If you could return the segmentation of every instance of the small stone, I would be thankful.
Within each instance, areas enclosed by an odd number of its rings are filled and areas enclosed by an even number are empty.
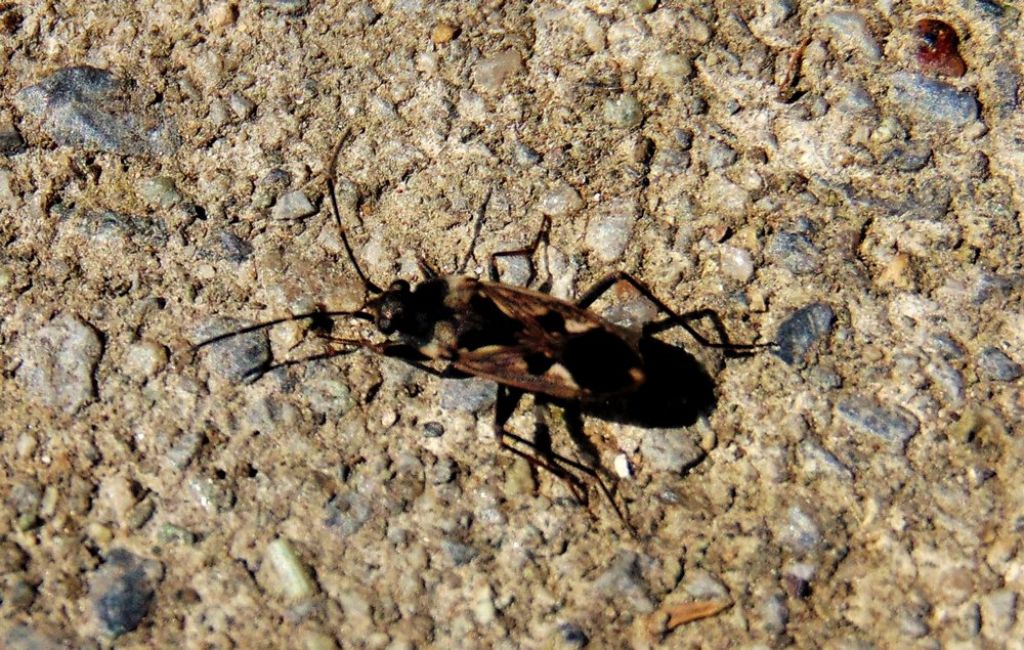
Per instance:
[[[288,220],[299,219],[310,216],[316,213],[317,209],[310,201],[304,192],[300,190],[289,192],[280,196],[271,211],[271,215],[273,219]]]
[[[497,91],[504,85],[509,78],[523,69],[523,62],[519,53],[513,50],[507,50],[493,55],[479,62],[474,73],[475,86],[485,91]]]
[[[174,469],[181,470],[188,466],[191,461],[201,449],[206,440],[203,434],[193,431],[184,433],[178,432],[171,448],[165,453],[164,457]]]
[[[892,164],[898,171],[910,173],[919,171],[925,167],[932,158],[932,150],[925,141],[913,141],[908,143],[902,143],[891,148],[882,158],[882,164]]]
[[[444,434],[445,430],[443,425],[440,422],[433,421],[423,424],[423,433],[426,438],[439,438]]]
[[[216,31],[221,30],[234,24],[238,17],[237,8],[234,4],[225,0],[214,4],[208,8],[208,24],[210,28]]]
[[[1010,382],[1019,379],[1024,373],[1024,368],[995,346],[983,349],[978,359],[978,367],[988,378],[995,381]]]
[[[25,149],[25,143],[20,133],[12,127],[10,128],[0,128],[0,155],[7,156],[12,156],[22,153]]]
[[[853,115],[869,111],[875,108],[875,103],[871,96],[862,86],[854,84],[847,87],[839,100],[835,105],[838,110],[845,113]]]
[[[786,520],[781,525],[776,535],[780,543],[799,553],[807,553],[819,545],[822,539],[819,527],[812,517],[800,507],[794,506],[788,509]]]
[[[916,57],[917,62],[922,72],[937,74],[953,77],[962,77],[966,71],[966,64],[958,52],[959,38],[954,28],[945,22],[935,19],[922,19],[916,24],[915,33],[919,41]]]
[[[433,29],[431,33],[431,38],[432,42],[438,45],[445,44],[453,40],[458,35],[458,28],[448,23],[438,23]]]
[[[442,381],[441,396],[441,405],[442,409],[477,413],[488,408],[495,403],[497,395],[497,387],[494,382],[482,379],[472,378],[464,379],[446,379]]]
[[[206,349],[205,363],[214,373],[230,381],[237,383],[253,380],[272,361],[268,335],[265,330],[259,330],[223,339],[208,345]],[[201,327],[196,338],[201,342],[219,335],[236,330],[241,325],[233,319],[218,318]]]
[[[960,91],[948,84],[929,78],[917,73],[899,72],[890,75],[890,87],[888,95],[891,101],[901,106],[914,117],[924,122],[934,122],[936,128],[962,127],[976,120],[979,110],[977,101],[968,91]]]
[[[140,197],[150,206],[166,209],[174,206],[184,198],[176,187],[173,179],[166,176],[159,176],[143,180],[139,183],[138,190]]]
[[[737,158],[737,154],[733,149],[723,142],[716,140],[711,140],[704,157],[705,162],[710,169],[722,169],[734,164]]]
[[[653,62],[653,77],[662,84],[670,88],[674,88],[682,84],[692,75],[693,69],[691,62],[688,58],[678,54],[661,54]]]
[[[832,30],[836,38],[840,40],[849,48],[860,53],[870,61],[879,61],[881,57],[881,50],[870,29],[864,17],[856,11],[837,11],[829,14],[825,17],[824,24]]]
[[[322,415],[331,421],[336,421],[354,408],[356,403],[349,387],[342,381],[325,373],[319,373],[304,383],[303,394],[313,412]]]
[[[369,519],[373,513],[372,505],[366,497],[356,492],[346,492],[335,496],[326,504],[324,525],[336,531],[343,537],[347,537],[358,532]]]
[[[291,543],[287,539],[279,538],[269,544],[266,551],[265,558],[278,580],[283,595],[290,600],[299,600],[311,597],[317,592],[317,586],[310,576]]]
[[[234,503],[234,494],[223,480],[215,480],[206,476],[195,476],[188,480],[186,487],[197,503],[208,512],[214,514],[228,512]]]
[[[841,401],[837,407],[838,415],[858,432],[874,435],[886,441],[903,445],[918,432],[919,424],[917,418],[900,407],[886,408],[866,398],[857,396]]]
[[[1011,590],[1003,589],[986,594],[981,601],[982,618],[984,627],[987,631],[992,630],[987,636],[994,638],[1000,638],[1012,629],[1017,619],[1017,593]]]
[[[658,0],[632,0],[633,9],[638,13],[644,14],[652,12],[656,7],[658,3]]]
[[[443,485],[449,483],[454,480],[458,473],[458,465],[450,458],[444,457],[438,459],[436,463],[430,467],[427,474],[427,478],[430,483],[434,485]]]
[[[561,180],[551,188],[540,200],[539,208],[542,214],[557,217],[563,217],[578,212],[584,205],[579,193],[571,185]]]
[[[162,578],[163,568],[159,562],[140,558],[123,549],[115,549],[108,554],[106,560],[90,577],[89,588],[93,609],[102,627],[107,634],[116,637],[136,629],[150,609],[154,596],[156,583]]]
[[[156,507],[152,497],[146,497],[133,506],[128,512],[124,518],[124,522],[127,527],[132,530],[139,529],[147,523],[154,513]]]
[[[772,594],[763,600],[758,609],[761,616],[761,626],[768,634],[780,634],[784,632],[789,621],[790,614],[784,598],[782,594]]]
[[[229,99],[229,105],[239,120],[246,120],[253,116],[256,109],[256,105],[253,101],[238,93],[233,93]]]
[[[230,231],[221,229],[216,232],[213,240],[215,244],[213,256],[219,258],[235,263],[239,263],[243,262],[251,257],[254,249],[250,243],[242,239]]]
[[[603,114],[606,121],[613,126],[630,129],[638,127],[642,124],[644,117],[643,111],[639,101],[633,96],[626,93],[617,98],[605,100],[603,107]]]
[[[455,566],[462,566],[468,563],[477,556],[479,552],[473,547],[458,541],[446,538],[441,541],[441,548]]]
[[[608,263],[616,261],[622,256],[629,242],[637,216],[637,207],[634,201],[623,199],[611,201],[604,205],[600,213],[592,216],[588,222],[585,237],[585,244],[597,257],[600,261]]]
[[[178,137],[171,125],[162,121],[162,117],[144,112],[144,98],[130,93],[130,85],[121,81],[108,71],[88,66],[76,66],[59,70],[37,84],[18,91],[13,100],[19,110],[42,120],[42,127],[58,144],[86,150],[96,150],[125,155],[141,155],[164,156],[173,154],[178,145]]]
[[[619,478],[626,479],[632,477],[633,473],[632,467],[630,463],[629,458],[626,454],[622,453],[616,455],[613,461],[613,468],[616,474]]]
[[[541,156],[535,150],[524,144],[518,141],[514,148],[514,155],[517,164],[523,167],[532,167],[541,161]]]
[[[801,233],[794,233],[783,231],[772,236],[765,251],[769,260],[781,264],[795,274],[804,275],[817,272],[820,266],[820,253],[808,237]]]
[[[754,271],[754,266],[752,257],[750,252],[743,248],[728,245],[724,245],[719,249],[720,261],[720,268],[725,276],[741,283],[746,283],[753,277]]]
[[[17,575],[6,576],[7,584],[2,593],[2,602],[16,611],[25,611],[29,609],[34,601],[36,596],[36,590],[23,576]]]
[[[496,618],[497,610],[494,601],[494,592],[490,585],[484,585],[477,594],[472,606],[473,615],[479,625],[484,626],[492,624]]]
[[[677,430],[656,430],[648,431],[641,442],[640,451],[649,467],[658,471],[675,472],[681,474],[702,461],[706,454],[690,437]]]
[[[854,474],[836,456],[813,441],[806,439],[801,442],[799,450],[802,462],[802,468],[809,476],[826,475],[846,481],[852,480]]]
[[[697,600],[729,600],[729,591],[719,578],[706,570],[700,568],[692,570],[687,569],[684,590],[693,598]]]
[[[823,303],[813,303],[797,310],[779,326],[775,339],[777,346],[773,353],[790,366],[800,361],[803,361],[809,349],[820,339],[829,335],[834,325],[835,315],[831,307]]]
[[[156,537],[157,541],[162,544],[180,544],[190,546],[195,543],[196,539],[195,535],[186,529],[170,523],[165,523],[157,530]]]
[[[579,624],[572,622],[565,622],[558,625],[558,632],[561,638],[562,643],[569,648],[583,648],[587,646],[590,640],[584,630]]]
[[[270,8],[280,14],[287,15],[294,15],[304,13],[308,7],[308,0],[260,0],[260,3]]]
[[[125,354],[123,370],[126,374],[136,381],[143,381],[152,377],[165,367],[168,361],[168,353],[165,347],[153,341],[145,340],[131,345]]]
[[[505,492],[510,495],[519,496],[528,496],[534,494],[536,487],[536,483],[534,479],[532,468],[527,460],[520,457],[516,457],[509,468],[506,472],[505,483]]]
[[[96,392],[94,374],[103,352],[103,346],[97,331],[77,316],[65,313],[57,316],[46,325],[23,340],[21,347],[22,364],[17,368],[16,377],[26,391],[47,407],[57,408],[72,414],[94,398]]]
[[[642,578],[639,555],[631,551],[619,551],[606,570],[593,582],[593,590],[600,596],[621,606],[625,606],[638,613],[649,613],[655,608],[649,594],[649,587]]]

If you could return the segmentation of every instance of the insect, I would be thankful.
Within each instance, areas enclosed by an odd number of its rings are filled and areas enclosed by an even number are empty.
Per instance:
[[[372,323],[380,337],[327,337],[337,348],[313,358],[336,356],[362,348],[384,356],[397,358],[436,376],[472,376],[493,380],[499,387],[495,411],[495,432],[500,446],[567,481],[579,497],[580,486],[567,467],[593,477],[622,520],[630,527],[611,493],[594,467],[552,452],[547,445],[508,432],[504,426],[524,393],[534,394],[539,402],[600,407],[645,396],[640,405],[657,402],[661,408],[673,403],[653,381],[664,383],[672,371],[658,362],[667,358],[664,348],[676,349],[652,338],[653,332],[679,325],[703,345],[738,353],[765,346],[729,344],[717,317],[713,320],[723,342],[710,342],[689,324],[689,320],[710,315],[707,311],[678,315],[639,281],[623,271],[603,278],[575,302],[559,299],[541,291],[500,283],[497,262],[500,257],[527,256],[533,278],[532,254],[548,238],[550,225],[547,218],[530,246],[491,254],[489,281],[461,275],[442,276],[422,260],[419,265],[426,279],[414,285],[400,278],[384,289],[370,280],[359,265],[342,223],[335,194],[334,180],[339,144],[328,168],[326,186],[345,253],[369,296],[357,311],[315,311],[264,322],[207,339],[194,347],[201,348],[225,339],[291,321],[347,318]],[[606,321],[589,307],[620,280],[630,284],[668,317],[637,332]],[[530,454],[519,446],[535,450]]]

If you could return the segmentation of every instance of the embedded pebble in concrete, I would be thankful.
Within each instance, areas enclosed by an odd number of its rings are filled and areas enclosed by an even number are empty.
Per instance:
[[[1000,349],[993,347],[983,349],[978,359],[978,365],[985,376],[995,381],[1010,382],[1020,378],[1024,373],[1024,368]]]
[[[76,315],[66,313],[58,316],[35,332],[27,335],[20,344],[24,361],[16,372],[17,379],[33,399],[48,407],[60,409],[68,413],[73,413],[92,400],[96,394],[95,370],[103,352],[103,345],[96,330]]]
[[[636,205],[631,201],[624,199],[619,199],[602,206],[600,213],[591,217],[587,226],[585,240],[587,246],[602,262],[613,262],[619,259],[623,254],[629,241],[637,214]]]
[[[629,129],[637,127],[643,122],[644,116],[643,109],[636,97],[626,94],[613,99],[606,100],[603,106],[603,114],[606,121],[613,126]]]
[[[654,604],[650,598],[649,592],[650,588],[642,576],[640,563],[641,557],[632,551],[620,551],[605,570],[594,581],[592,586],[594,593],[609,601],[614,602],[637,613],[648,613],[654,609]]]
[[[960,91],[946,83],[929,78],[917,73],[897,72],[890,76],[889,99],[899,105],[923,123],[939,128],[962,127],[978,118],[978,104],[974,97],[966,91]]]
[[[143,113],[142,97],[132,97],[128,85],[108,71],[88,66],[78,66],[59,70],[37,84],[23,89],[14,96],[15,106],[21,111],[41,120],[44,130],[60,145],[127,155],[148,156],[169,156],[177,149],[178,137],[173,127],[160,116],[151,112]]]
[[[304,192],[297,190],[281,195],[272,209],[271,214],[274,219],[286,220],[299,219],[312,215],[316,213],[316,208],[310,201]]]
[[[881,50],[870,29],[863,15],[855,11],[838,11],[828,14],[824,19],[824,24],[832,30],[832,34],[847,47],[871,61],[877,61],[881,59]]]
[[[554,217],[563,217],[579,211],[583,206],[583,202],[577,191],[570,185],[562,181],[553,186],[541,199],[539,207],[542,213]]]
[[[649,467],[655,470],[681,473],[699,463],[706,454],[689,436],[677,430],[655,430],[646,434],[641,441],[640,449],[645,461]]]
[[[268,366],[271,360],[271,353],[268,335],[265,330],[258,330],[223,339],[205,346],[201,352],[206,366],[221,377],[237,383],[255,379],[261,370]],[[194,343],[199,343],[244,327],[239,321],[227,318],[218,318],[201,326],[194,334]]]
[[[820,269],[820,251],[805,234],[782,231],[772,236],[766,249],[766,255],[771,262],[781,264],[794,273],[803,275],[812,273]]]
[[[793,312],[779,327],[775,337],[776,347],[774,354],[790,366],[803,361],[810,348],[819,340],[829,335],[835,322],[835,314],[830,305],[822,303],[812,303]]]
[[[492,381],[482,379],[468,378],[466,379],[447,379],[443,381],[441,391],[441,408],[446,409],[479,413],[494,404],[497,394],[497,385]]]
[[[120,636],[137,628],[149,612],[153,602],[156,587],[163,575],[163,568],[159,562],[141,558],[123,549],[114,549],[108,553],[104,562],[89,577],[89,592],[93,610],[104,632],[114,637]]]
[[[919,421],[911,414],[898,406],[886,407],[864,397],[851,397],[840,402],[837,407],[837,412],[841,418],[859,432],[874,435],[886,441],[903,445],[918,432]]]
[[[182,200],[183,196],[178,190],[173,179],[166,176],[158,176],[141,181],[138,187],[138,191],[140,195],[149,205],[165,209],[173,206]]]

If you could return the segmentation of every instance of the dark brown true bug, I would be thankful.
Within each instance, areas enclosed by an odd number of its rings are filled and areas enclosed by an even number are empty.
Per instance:
[[[499,445],[566,480],[579,497],[579,485],[566,466],[593,477],[624,522],[628,523],[595,468],[552,452],[549,448],[506,431],[504,426],[523,393],[532,393],[540,401],[583,406],[611,419],[630,410],[642,411],[635,420],[645,423],[648,411],[685,408],[686,392],[700,392],[704,404],[711,398],[711,381],[691,356],[652,337],[654,332],[680,325],[702,345],[742,354],[765,345],[729,344],[715,314],[707,310],[678,315],[643,284],[625,272],[614,273],[599,281],[576,302],[559,299],[541,291],[500,283],[496,259],[508,256],[530,256],[548,236],[550,223],[546,218],[535,240],[525,248],[494,253],[489,260],[490,281],[464,276],[442,276],[421,260],[424,280],[415,285],[399,278],[383,289],[368,278],[357,261],[341,221],[333,182],[340,143],[328,168],[328,194],[345,252],[369,296],[357,311],[315,311],[259,323],[204,340],[194,347],[199,349],[225,339],[291,321],[348,318],[371,322],[383,339],[327,338],[339,348],[312,358],[334,357],[361,348],[389,357],[396,357],[436,376],[474,376],[495,381],[500,386],[495,407],[495,427]],[[637,332],[611,323],[588,308],[620,280],[629,283],[668,317]],[[722,342],[710,342],[689,324],[689,320],[711,316]],[[510,444],[510,440],[537,451],[534,455]],[[672,382],[678,372],[689,385]],[[281,363],[277,367],[306,361],[302,359]],[[653,425],[665,425],[655,418]]]

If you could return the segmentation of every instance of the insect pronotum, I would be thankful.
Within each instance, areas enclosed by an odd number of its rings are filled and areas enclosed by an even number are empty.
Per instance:
[[[499,387],[495,411],[495,433],[500,446],[565,480],[576,495],[585,500],[578,481],[566,467],[591,476],[629,530],[633,530],[596,468],[561,455],[504,429],[522,394],[531,393],[539,400],[565,404],[599,404],[641,391],[650,380],[652,359],[645,342],[656,332],[679,325],[702,345],[741,354],[770,344],[729,344],[721,324],[709,309],[678,315],[645,285],[624,271],[611,274],[600,280],[573,303],[540,291],[500,283],[496,260],[501,257],[526,256],[530,263],[530,279],[534,274],[532,254],[548,236],[550,222],[546,219],[532,243],[524,248],[493,253],[489,261],[489,281],[463,275],[441,276],[424,262],[419,263],[426,278],[414,286],[399,278],[383,289],[366,275],[356,258],[342,222],[335,194],[334,175],[344,137],[335,149],[327,171],[328,195],[343,247],[368,296],[358,311],[315,311],[262,322],[204,340],[195,346],[195,350],[232,337],[296,320],[349,318],[373,323],[381,338],[327,338],[338,347],[310,358],[283,362],[278,367],[344,354],[363,348],[388,357],[396,357],[435,376],[474,376],[495,381]],[[611,323],[589,309],[591,305],[620,280],[629,283],[668,317],[637,332]],[[722,342],[709,341],[690,325],[689,320],[711,316]],[[538,452],[530,454],[509,441]]]

